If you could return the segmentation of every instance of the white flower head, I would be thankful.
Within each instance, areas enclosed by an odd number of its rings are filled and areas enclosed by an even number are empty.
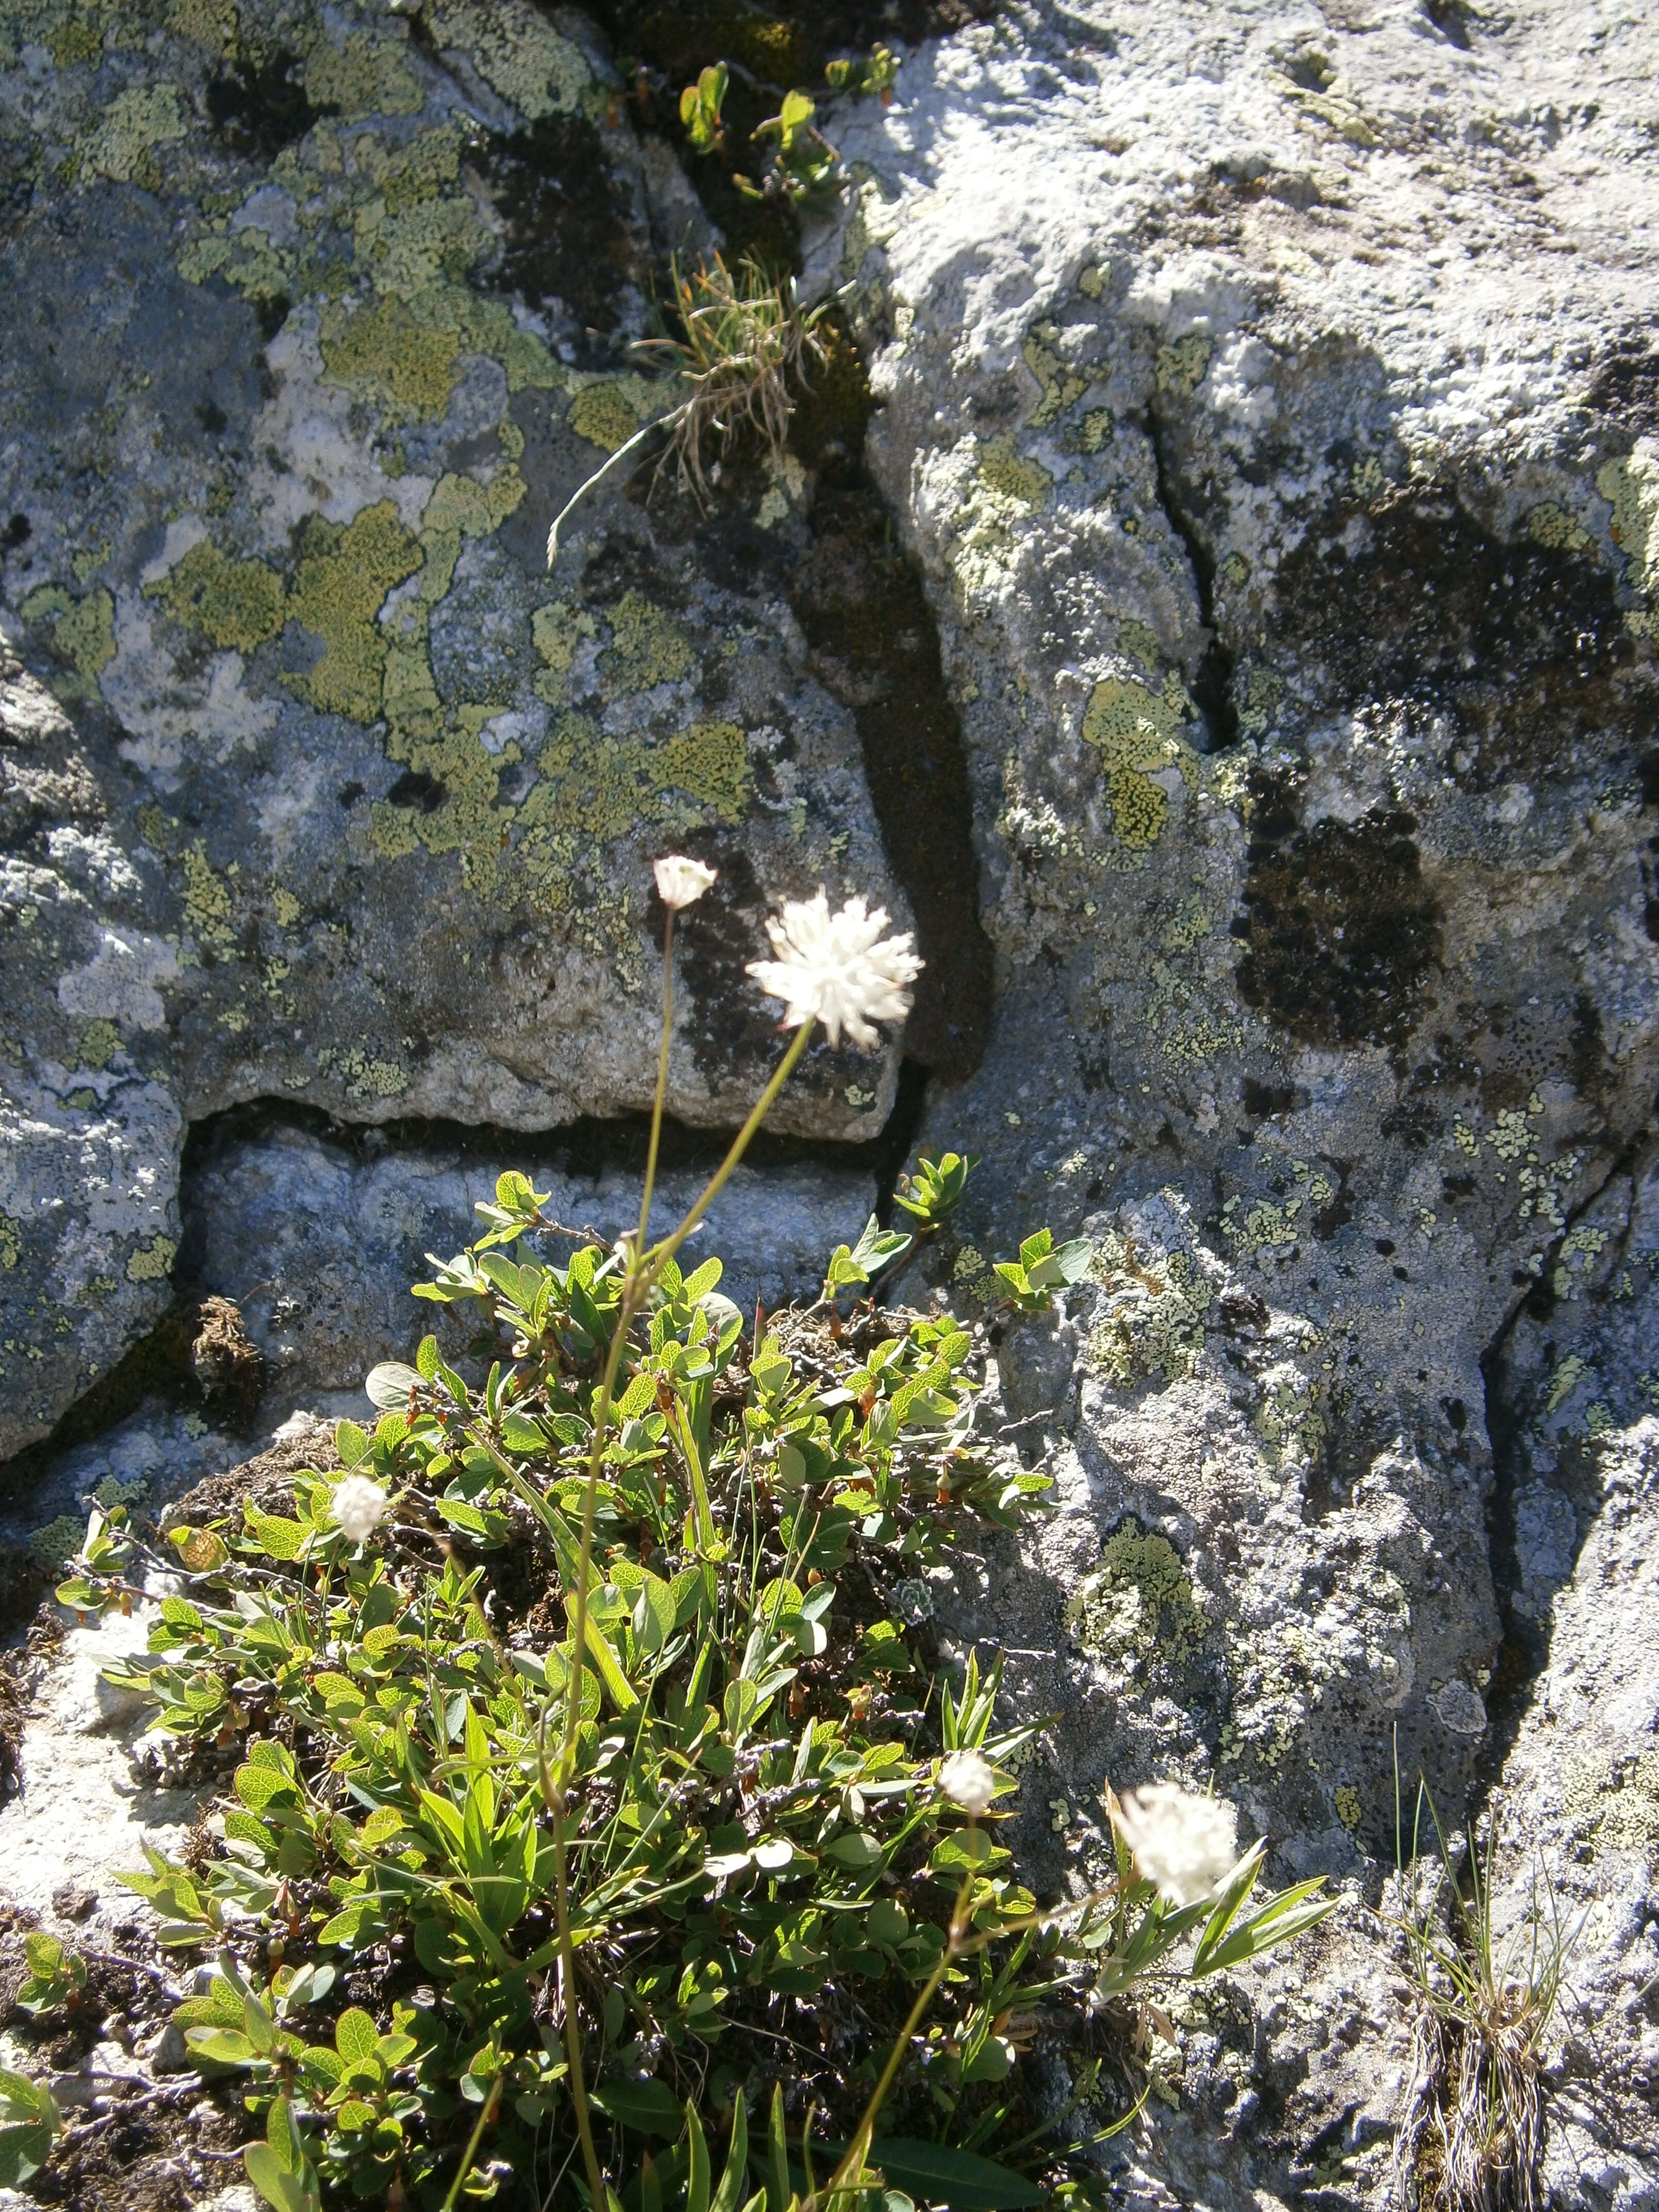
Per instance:
[[[781,920],[769,919],[767,927],[777,959],[750,963],[747,969],[766,994],[787,1001],[782,1026],[793,1029],[816,1018],[822,1023],[830,1045],[838,1045],[843,1026],[853,1042],[867,1049],[878,1042],[872,1021],[900,1021],[910,1011],[912,984],[924,964],[914,950],[911,933],[883,939],[890,917],[884,908],[868,909],[862,896],[854,896],[831,915],[823,889],[810,900],[786,902]]]
[[[1176,1905],[1192,1904],[1213,1897],[1222,1888],[1237,1864],[1237,1808],[1229,1802],[1188,1791],[1175,1784],[1158,1784],[1125,1793],[1114,1813],[1114,1821],[1132,1850],[1140,1877],[1154,1883],[1165,1900]]]
[[[699,900],[716,879],[717,871],[690,856],[670,855],[659,859],[653,864],[657,889],[665,906],[672,912],[680,911]]]
[[[995,1771],[979,1753],[971,1750],[961,1750],[950,1754],[941,1762],[938,1784],[945,1795],[971,1816],[979,1817],[988,1808],[995,1790]]]
[[[348,1474],[335,1487],[331,1501],[332,1516],[340,1529],[354,1545],[367,1542],[389,1509],[387,1492],[374,1480],[360,1475]]]

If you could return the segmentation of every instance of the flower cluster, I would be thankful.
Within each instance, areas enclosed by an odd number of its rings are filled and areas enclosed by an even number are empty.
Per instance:
[[[915,951],[911,933],[883,938],[890,919],[884,908],[868,909],[862,896],[854,896],[832,915],[822,888],[811,900],[786,902],[781,921],[768,919],[768,932],[777,958],[750,963],[747,969],[766,994],[787,1002],[781,1026],[793,1029],[815,1019],[822,1023],[830,1045],[838,1046],[843,1027],[852,1042],[866,1050],[878,1041],[872,1022],[902,1020],[911,1010],[911,987],[924,963]]]
[[[1140,1876],[1154,1884],[1166,1901],[1181,1906],[1213,1898],[1224,1885],[1237,1864],[1237,1808],[1226,1802],[1192,1793],[1174,1784],[1158,1784],[1124,1793],[1113,1814],[1115,1824],[1132,1851]]]

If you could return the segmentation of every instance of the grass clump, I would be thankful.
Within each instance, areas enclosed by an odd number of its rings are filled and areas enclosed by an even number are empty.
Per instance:
[[[550,527],[547,565],[557,556],[560,530],[577,506],[618,465],[659,432],[665,437],[657,475],[672,464],[680,489],[705,505],[721,463],[745,432],[757,432],[770,458],[781,464],[796,390],[813,362],[823,363],[825,350],[817,329],[828,303],[803,311],[791,275],[774,273],[748,257],[731,269],[719,253],[688,276],[672,264],[672,312],[678,331],[640,343],[663,359],[685,395],[677,404],[629,438],[574,493]]]
[[[1493,1923],[1498,1808],[1489,1810],[1484,1845],[1470,1827],[1460,1871],[1425,1785],[1419,1788],[1410,1858],[1400,1855],[1401,1927],[1419,2003],[1412,2089],[1394,2148],[1393,2179],[1395,2201],[1415,2203],[1425,2212],[1535,2212],[1541,2201],[1540,2168],[1544,2139],[1543,2045],[1560,1997],[1565,1963],[1580,1928],[1565,1925],[1557,1891],[1540,1869],[1534,1874],[1528,1908],[1501,1940]],[[1425,1808],[1439,1845],[1438,1859],[1425,1865],[1418,1846]]]

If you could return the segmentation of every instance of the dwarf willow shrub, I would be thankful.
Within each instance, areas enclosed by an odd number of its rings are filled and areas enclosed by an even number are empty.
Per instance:
[[[1041,1999],[1127,1989],[1198,1924],[1220,1966],[1303,1924],[1301,1892],[1241,1921],[1259,1852],[1219,1905],[1165,1904],[1121,1855],[1117,1892],[1061,1929],[1043,1923],[989,1823],[969,1821],[939,1787],[941,1754],[975,1747],[1011,1795],[1010,1760],[1038,1729],[996,1724],[997,1673],[930,1679],[921,1637],[928,1572],[975,1528],[1018,1527],[1048,1486],[975,1434],[983,1364],[973,1334],[950,1316],[819,1305],[776,1316],[757,1346],[719,1287],[720,1262],[660,1272],[601,1441],[574,1777],[566,1789],[574,1990],[560,1985],[549,1754],[574,1674],[568,1622],[600,1370],[619,1315],[617,1256],[586,1246],[560,1264],[537,1252],[539,1195],[505,1176],[483,1238],[416,1290],[473,1312],[502,1352],[473,1385],[425,1338],[412,1366],[375,1370],[378,1424],[336,1430],[344,1474],[296,1475],[290,1509],[173,1530],[176,1592],[160,1600],[145,1656],[115,1670],[177,1743],[244,1747],[204,1864],[152,1861],[125,1879],[151,1903],[163,1944],[217,1948],[216,1977],[178,2015],[204,2074],[239,2073],[270,2136],[249,2153],[250,2174],[271,2203],[299,2207],[319,2179],[366,2197],[437,2205],[477,2134],[464,2186],[538,2202],[572,2154],[574,2116],[562,2011],[578,2009],[592,2113],[624,2206],[660,2203],[696,2180],[688,2108],[782,2081],[796,2134],[816,2099],[821,2134],[845,2139],[908,1997],[945,1963],[936,2012],[906,2055],[889,2108],[914,2134],[873,2148],[901,2170],[928,2143],[988,2145],[1024,2107],[1015,2078],[1022,2020]],[[132,1594],[140,1546],[119,1513],[95,1516],[66,1601],[87,1611]],[[386,1493],[385,1517],[359,1542],[338,1524],[337,1498],[358,1524],[366,1484]],[[965,1881],[969,1954],[945,1962],[946,1931]]]

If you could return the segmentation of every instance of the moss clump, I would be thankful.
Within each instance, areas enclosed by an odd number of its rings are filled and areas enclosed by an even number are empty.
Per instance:
[[[289,674],[285,680],[317,708],[367,723],[381,712],[383,675],[389,643],[376,618],[388,592],[421,567],[424,553],[418,539],[404,526],[392,501],[386,500],[364,510],[343,529],[313,517],[307,527],[303,552],[288,604],[290,617],[325,641],[325,654],[310,671]]]
[[[1195,1603],[1192,1586],[1173,1544],[1159,1532],[1146,1533],[1132,1520],[1117,1528],[1103,1543],[1100,1564],[1079,1584],[1066,1609],[1066,1626],[1084,1651],[1120,1662],[1161,1662],[1178,1667],[1199,1656],[1207,1626]]]
[[[258,560],[236,561],[204,539],[188,550],[161,580],[146,586],[146,595],[156,599],[176,619],[206,635],[215,645],[247,653],[280,632],[283,621],[285,590],[282,577]]]

